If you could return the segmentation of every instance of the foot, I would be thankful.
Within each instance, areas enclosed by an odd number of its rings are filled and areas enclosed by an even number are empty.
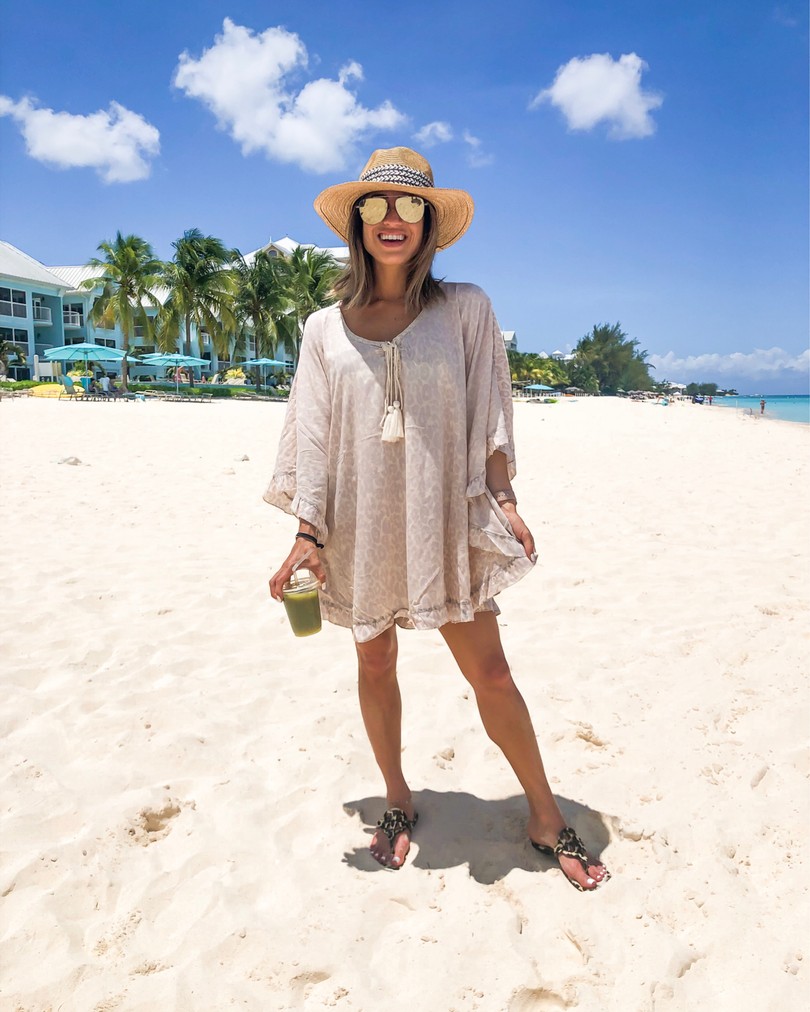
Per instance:
[[[373,836],[370,847],[370,851],[375,860],[383,866],[397,869],[402,866],[409,851],[411,833],[418,817],[414,811],[412,801],[396,802],[389,799],[388,807]],[[390,828],[398,816],[403,821],[410,823],[410,828],[406,825],[389,840],[383,827],[387,822]]]
[[[592,891],[610,878],[610,874],[604,864],[593,859],[585,851],[585,865],[577,858],[560,853],[553,854],[562,833],[566,828],[564,824],[552,830],[533,824],[534,820],[529,821],[529,838],[535,849],[544,848],[551,852],[549,856],[556,857],[562,871],[569,881],[582,891]]]

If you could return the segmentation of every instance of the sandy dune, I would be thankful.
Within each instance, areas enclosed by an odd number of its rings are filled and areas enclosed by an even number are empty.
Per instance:
[[[2,630],[1,1010],[252,1010],[413,1008],[433,1012],[788,1010],[803,1008],[808,994],[808,610],[810,606],[810,427],[739,418],[718,409],[592,401],[542,406],[517,403],[518,495],[541,547],[537,571],[498,600],[507,653],[533,713],[550,776],[567,815],[613,870],[614,879],[595,895],[581,896],[525,841],[523,804],[510,769],[480,729],[475,706],[437,633],[400,633],[400,668],[405,707],[405,758],[421,817],[408,866],[398,873],[377,868],[363,847],[380,812],[379,784],[359,718],[350,634],[329,626],[316,638],[296,641],[266,590],[266,578],[286,552],[295,524],[262,502],[284,410],[279,404],[77,404],[17,399],[0,403],[4,604]]]

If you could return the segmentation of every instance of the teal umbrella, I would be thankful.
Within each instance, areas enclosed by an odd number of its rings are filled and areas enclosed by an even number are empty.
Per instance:
[[[83,342],[75,344],[63,346],[46,350],[43,357],[50,361],[69,362],[82,360],[86,366],[89,361],[120,361],[124,358],[126,353],[122,349],[108,347],[91,343]]]
[[[43,357],[49,361],[69,362],[83,361],[84,371],[88,371],[88,362],[119,362],[124,358],[126,353],[120,349],[84,342],[45,350]],[[90,381],[83,381],[83,386],[87,389]],[[138,361],[134,356],[130,355],[129,361]]]
[[[172,366],[176,369],[182,366],[209,365],[208,360],[192,356],[173,353],[153,353],[142,356],[142,362],[148,365],[153,365],[159,367],[168,367]],[[175,371],[176,386],[176,390],[179,394],[179,379]]]
[[[555,388],[542,384],[532,384],[524,387],[525,390],[540,391],[550,391]]]
[[[262,373],[261,371],[262,384],[264,377],[264,368],[268,366],[273,366],[277,367],[288,368],[287,363],[282,361],[268,358],[255,358],[257,359],[243,361],[240,365],[255,366],[261,367]]]

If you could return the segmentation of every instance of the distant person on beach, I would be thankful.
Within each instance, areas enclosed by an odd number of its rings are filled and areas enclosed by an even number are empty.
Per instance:
[[[760,414],[764,416],[766,402],[764,398],[763,397],[760,401]]]
[[[349,247],[349,264],[335,286],[338,303],[307,318],[273,477],[264,499],[299,518],[293,549],[270,581],[271,595],[278,601],[296,563],[303,560],[321,582],[321,609],[326,620],[352,630],[357,655],[360,709],[385,786],[387,805],[369,846],[375,861],[394,870],[404,863],[418,818],[401,763],[401,702],[397,676],[397,627],[439,630],[474,693],[486,733],[503,751],[526,793],[529,808],[528,837],[536,849],[556,857],[569,882],[586,892],[610,878],[604,864],[589,856],[574,829],[567,827],[547,780],[528,709],[512,678],[501,644],[494,597],[531,571],[536,559],[534,538],[519,513],[511,481],[515,474],[510,374],[501,333],[487,295],[475,285],[435,281],[431,271],[435,253],[454,244],[466,231],[473,217],[473,199],[463,190],[435,188],[430,163],[408,147],[374,151],[359,179],[329,187],[316,198],[315,210]]]

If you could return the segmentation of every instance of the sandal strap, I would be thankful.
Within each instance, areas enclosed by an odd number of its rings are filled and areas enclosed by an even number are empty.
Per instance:
[[[385,811],[384,815],[377,823],[377,827],[381,829],[389,841],[389,843],[393,848],[394,840],[400,833],[412,831],[416,822],[416,815],[413,820],[409,819],[405,811],[399,808],[392,808]]]
[[[557,843],[554,849],[554,853],[557,857],[561,855],[578,860],[583,867],[587,870],[588,866],[588,856],[584,845],[582,841],[571,827],[565,827],[559,834]]]

